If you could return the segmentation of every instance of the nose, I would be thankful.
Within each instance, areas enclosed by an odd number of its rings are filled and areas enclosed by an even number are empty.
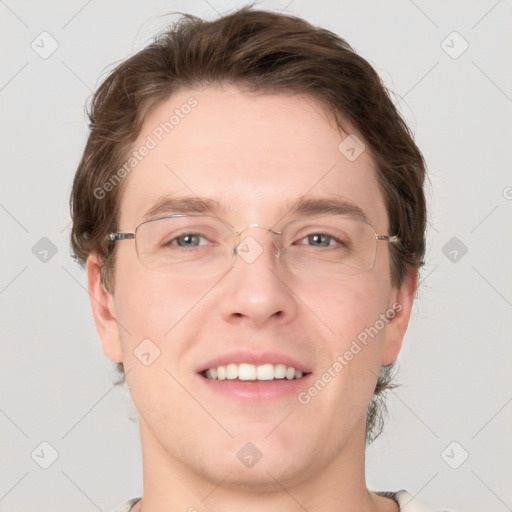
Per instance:
[[[295,316],[297,312],[297,303],[291,288],[292,284],[288,278],[287,273],[277,257],[277,249],[275,235],[264,228],[253,229],[259,227],[252,225],[241,236],[236,250],[237,256],[233,267],[227,276],[226,285],[222,295],[221,304],[222,315],[225,320],[231,323],[243,323],[255,327],[260,327],[269,322],[283,324],[290,322]]]

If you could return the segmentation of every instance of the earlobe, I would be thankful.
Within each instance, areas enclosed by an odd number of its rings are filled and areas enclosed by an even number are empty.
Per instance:
[[[418,274],[417,269],[411,269],[407,274],[400,288],[394,289],[388,311],[387,315],[389,319],[385,332],[382,359],[382,365],[389,365],[395,361],[400,351],[410,318],[414,301],[417,286]]]
[[[101,262],[99,256],[95,253],[91,253],[88,258],[86,264],[86,268],[90,300],[96,328],[100,338],[104,354],[113,362],[122,362],[122,349],[120,338],[119,327],[116,318],[115,306],[112,294],[104,288],[101,278]]]

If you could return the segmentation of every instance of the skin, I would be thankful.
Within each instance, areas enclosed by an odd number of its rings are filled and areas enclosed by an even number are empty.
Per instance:
[[[114,362],[123,361],[131,394],[139,412],[144,474],[144,494],[138,509],[148,511],[189,510],[225,512],[266,510],[330,512],[334,511],[397,511],[397,503],[367,491],[364,475],[365,418],[380,366],[396,360],[408,324],[416,285],[416,273],[411,273],[399,290],[391,286],[388,243],[379,241],[374,269],[342,280],[323,279],[318,282],[290,277],[270,252],[270,238],[260,229],[251,232],[265,250],[251,265],[238,259],[231,271],[219,280],[172,277],[140,265],[133,240],[118,242],[113,290],[107,291],[101,284],[97,254],[91,254],[86,264],[93,312],[105,355]],[[179,197],[193,195],[218,199],[229,208],[220,215],[238,229],[253,223],[273,227],[297,197],[344,197],[362,208],[379,234],[387,234],[388,219],[371,156],[366,150],[352,163],[337,149],[344,135],[316,101],[306,97],[247,93],[229,86],[179,91],[151,111],[134,146],[139,147],[156,126],[193,96],[199,104],[124,178],[119,230],[132,233],[145,214],[164,195]],[[225,398],[207,389],[195,372],[199,364],[233,350],[282,352],[307,363],[317,377],[348,349],[356,335],[372,324],[396,302],[403,308],[308,405],[301,405],[294,394],[278,400],[246,403]],[[132,354],[141,341],[149,337],[162,353],[151,365],[145,366]],[[257,464],[247,469],[235,455],[250,440],[263,455]]]

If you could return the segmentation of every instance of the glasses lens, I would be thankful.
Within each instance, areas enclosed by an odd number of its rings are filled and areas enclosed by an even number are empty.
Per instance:
[[[233,235],[228,225],[216,218],[197,216],[178,216],[155,219],[145,222],[138,227],[135,238],[138,256],[142,264],[154,270],[179,275],[185,277],[201,277],[222,272],[229,264],[232,259],[232,246]]]
[[[180,277],[197,278],[219,274],[228,269],[233,264],[236,251],[246,263],[251,263],[238,247],[235,251],[236,236],[228,224],[217,218],[199,216],[186,215],[150,220],[140,225],[136,232],[136,247],[139,258],[143,265],[154,270],[173,274]],[[334,278],[339,275],[353,275],[367,271],[373,267],[376,255],[377,243],[375,230],[369,224],[339,215],[332,215],[292,221],[283,228],[277,253],[285,266],[299,277],[310,278],[321,277]],[[259,250],[258,255],[264,250],[258,243]]]
[[[377,244],[375,229],[367,223],[339,215],[332,215],[303,220],[292,221],[283,231],[283,253],[289,267],[302,275],[333,277],[337,275],[352,275],[368,271],[373,267],[375,261]]]

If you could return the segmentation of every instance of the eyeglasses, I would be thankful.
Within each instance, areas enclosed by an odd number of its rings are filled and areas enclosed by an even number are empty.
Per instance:
[[[247,263],[254,263],[264,251],[264,246],[252,235],[241,237],[248,229],[262,229],[273,237],[272,252],[293,273],[311,278],[324,276],[334,278],[339,275],[354,275],[371,270],[375,263],[379,241],[394,243],[399,241],[397,236],[379,235],[369,223],[342,215],[325,215],[292,220],[279,231],[253,224],[237,231],[227,222],[217,217],[183,214],[176,214],[146,221],[137,226],[134,233],[112,232],[105,238],[112,243],[128,239],[135,239],[136,251],[141,264],[152,270],[192,278],[202,278],[220,274],[230,269],[238,256]]]

